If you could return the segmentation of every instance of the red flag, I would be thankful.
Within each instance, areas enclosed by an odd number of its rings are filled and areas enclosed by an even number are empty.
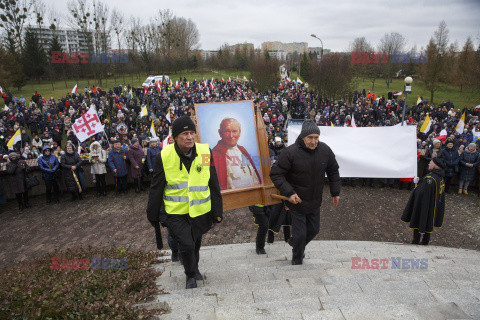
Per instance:
[[[147,94],[149,90],[149,88],[150,87],[146,86],[144,88],[144,94]]]
[[[72,94],[76,93],[77,89],[77,83],[73,88],[71,92]]]
[[[442,141],[446,141],[447,136],[448,134],[446,130],[447,129],[443,129],[440,133],[438,137],[437,138],[437,139]]]
[[[401,96],[404,94],[401,92],[397,92],[399,93],[395,93],[394,96]]]

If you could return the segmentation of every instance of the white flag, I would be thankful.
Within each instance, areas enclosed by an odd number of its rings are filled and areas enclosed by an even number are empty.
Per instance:
[[[151,125],[150,132],[152,136],[152,137],[156,138],[157,136],[155,130],[155,128],[153,120],[152,119]]]
[[[465,124],[465,112],[464,112],[457,124],[456,127],[456,131],[458,134],[462,134],[464,130]]]
[[[81,146],[79,141],[78,143],[78,147],[77,151],[80,156],[81,154]]]
[[[77,89],[77,83],[73,88],[71,92],[72,94],[76,93]]]
[[[72,126],[73,131],[80,142],[84,141],[96,133],[103,132],[104,128],[99,118],[95,108],[90,108],[88,111],[75,121],[75,122]]]
[[[171,128],[169,128],[169,132],[167,136],[162,143],[162,148],[165,148],[168,144],[168,140],[171,135],[172,135]]]
[[[353,112],[352,115],[351,127],[356,127],[354,116]]]

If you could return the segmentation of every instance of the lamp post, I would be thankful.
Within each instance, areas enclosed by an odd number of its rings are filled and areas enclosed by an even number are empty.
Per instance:
[[[411,93],[411,84],[413,81],[412,77],[408,76],[404,79],[405,87],[404,85],[404,89],[405,97],[403,109],[402,118],[402,126],[404,125],[405,119],[405,115],[407,100],[408,93]]]
[[[322,60],[323,56],[323,50],[324,48],[322,40],[314,34],[311,34],[311,37],[318,39],[321,43],[321,49],[320,56],[320,60]]]

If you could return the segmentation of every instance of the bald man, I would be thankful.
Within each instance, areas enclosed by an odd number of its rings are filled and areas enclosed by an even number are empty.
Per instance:
[[[216,165],[217,173],[221,189],[231,189],[256,185],[261,183],[261,179],[259,174],[251,157],[245,148],[237,144],[241,134],[241,125],[235,118],[226,118],[221,121],[218,132],[221,139],[212,150],[212,154]]]

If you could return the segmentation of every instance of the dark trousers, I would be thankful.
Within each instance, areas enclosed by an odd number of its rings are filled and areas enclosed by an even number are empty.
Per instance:
[[[192,230],[191,222],[189,219],[188,215],[172,215],[167,217],[167,227],[172,237],[178,244],[179,252],[182,258],[184,268],[186,276],[189,278],[195,277],[198,268],[199,256],[199,251],[201,246],[202,236],[194,237]]]
[[[101,194],[106,193],[106,182],[105,178],[106,174],[95,174],[96,184],[97,193]]]
[[[445,192],[448,193],[449,193],[451,182],[451,181],[453,177],[445,177]]]
[[[126,175],[122,177],[116,177],[116,189],[117,193],[120,193],[122,191],[126,192],[127,190],[127,175]]]
[[[58,201],[59,197],[59,187],[57,182],[54,178],[54,180],[45,180],[46,192],[46,200],[49,204],[51,202],[52,198],[52,188],[54,192],[54,200],[57,201]]]
[[[15,195],[18,203],[21,205],[28,203],[28,190],[24,191],[26,192],[20,193],[16,193]]]
[[[178,244],[173,238],[170,233],[169,229],[167,227],[167,241],[169,246],[173,253],[179,250],[178,245]]]
[[[412,244],[419,244],[420,242],[421,235],[417,229],[414,229],[413,239]],[[423,236],[421,243],[423,245],[428,245],[429,243],[430,237],[430,233],[424,233]]]
[[[255,221],[258,225],[258,227],[256,239],[256,248],[259,249],[264,249],[265,245],[265,241],[268,230],[269,220],[268,216],[265,214],[255,214]],[[264,208],[260,208],[258,209],[262,209]]]
[[[302,262],[306,245],[319,233],[320,225],[320,207],[316,210],[311,212],[306,213],[302,213],[291,210],[290,209],[292,222],[291,234],[292,232],[290,243],[293,247],[292,252],[292,260],[297,264],[303,263]]]

